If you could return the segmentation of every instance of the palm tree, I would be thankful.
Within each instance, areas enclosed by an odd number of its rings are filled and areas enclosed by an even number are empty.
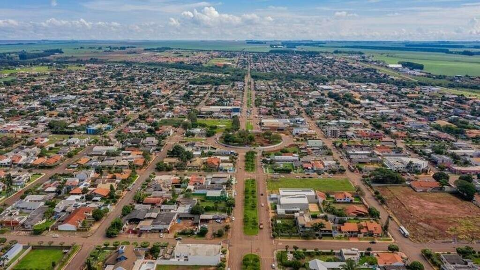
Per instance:
[[[358,268],[358,266],[355,261],[351,259],[347,259],[345,262],[345,264],[341,265],[341,269],[344,270],[357,270]]]

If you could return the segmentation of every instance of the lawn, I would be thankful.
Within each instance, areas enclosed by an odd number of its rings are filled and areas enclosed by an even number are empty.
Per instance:
[[[52,262],[55,262],[55,265],[59,263],[63,256],[63,251],[60,249],[32,249],[25,257],[20,260],[20,262],[13,268],[18,270],[23,269],[52,269]]]
[[[318,179],[302,178],[299,179],[295,178],[280,178],[278,179],[268,179],[267,184],[268,190],[272,192],[277,192],[279,188],[310,188],[319,191],[327,192],[348,191],[353,191],[355,190],[353,186],[348,179],[326,179],[322,178]]]
[[[209,127],[212,126],[217,126],[217,131],[222,131],[228,128],[231,128],[232,125],[232,121],[228,119],[198,119],[197,122],[199,124],[203,124]]]
[[[259,270],[261,269],[260,264],[260,257],[256,254],[247,254],[243,257],[242,264],[242,269],[245,270]]]
[[[249,179],[245,181],[245,192],[244,197],[245,195],[244,206],[244,218],[243,222],[244,224],[243,228],[244,230],[244,234],[249,235],[257,235],[259,230],[258,225],[257,195],[256,193],[257,185],[255,179]]]
[[[32,174],[30,178],[30,181],[34,181],[38,179],[43,176],[43,174],[35,173],[36,174]]]
[[[231,58],[212,58],[214,59],[210,59],[206,65],[206,66],[223,65],[234,65],[235,63],[235,59]]]
[[[246,126],[246,130],[249,131],[253,130],[253,123],[252,125],[251,121],[247,121]]]
[[[256,169],[256,165],[255,161],[256,153],[255,151],[250,151],[246,153],[245,158],[245,170],[248,172],[254,172]]]

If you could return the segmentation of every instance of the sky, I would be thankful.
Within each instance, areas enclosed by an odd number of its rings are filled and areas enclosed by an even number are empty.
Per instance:
[[[306,39],[321,40],[480,40],[480,0],[301,0],[109,0],[0,0],[0,40],[32,40],[43,39],[66,40],[93,40],[243,40],[247,39],[282,40]]]

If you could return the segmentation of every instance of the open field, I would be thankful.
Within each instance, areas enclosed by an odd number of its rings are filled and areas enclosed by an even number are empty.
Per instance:
[[[408,61],[422,64],[425,66],[424,71],[434,74],[455,76],[456,75],[463,75],[480,76],[480,57],[457,55],[451,55],[439,53],[413,52],[402,52],[398,52],[378,53],[379,52],[372,53],[375,59],[384,61],[389,64],[396,64],[400,61]],[[366,51],[364,52],[368,53],[370,52]]]
[[[50,69],[46,66],[34,66],[30,67],[27,67],[15,69],[5,69],[0,71],[0,74],[10,74],[22,72],[30,73],[39,72],[48,72],[49,70]]]
[[[257,185],[255,179],[247,179],[245,182],[244,217],[243,224],[244,222],[243,231],[244,229],[244,234],[249,235],[257,235],[259,230],[258,225],[257,197],[256,193]]]
[[[184,266],[166,265],[157,265],[156,270],[212,270],[216,269],[216,267],[198,266]]]
[[[267,182],[267,187],[269,191],[273,192],[277,192],[281,188],[308,188],[313,189],[319,191],[327,192],[348,191],[353,191],[355,190],[353,186],[348,179],[334,179],[316,178],[318,179],[302,178],[299,179],[295,178],[280,178],[278,179],[269,179]]]
[[[198,119],[197,122],[199,124],[204,124],[209,127],[212,126],[217,126],[217,131],[219,130],[221,131],[232,127],[232,121],[228,119]]]
[[[446,232],[453,226],[459,225],[458,221],[480,217],[480,209],[470,202],[464,201],[451,194],[443,193],[418,193],[407,187],[382,187],[378,188],[381,193],[386,199],[388,207],[392,210],[395,215],[410,233],[411,237],[419,241],[424,242],[431,240],[449,239],[453,238]]]
[[[206,65],[209,66],[222,65],[220,66],[227,65],[233,65],[235,64],[235,60],[231,58],[213,58],[208,61]]]
[[[20,260],[20,262],[13,268],[18,270],[23,269],[52,269],[52,261],[56,264],[62,259],[63,255],[63,251],[60,249],[32,249],[25,257]]]

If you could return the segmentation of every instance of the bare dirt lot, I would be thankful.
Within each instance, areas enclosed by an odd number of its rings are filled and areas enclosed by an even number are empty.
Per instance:
[[[445,193],[418,193],[407,187],[382,187],[377,188],[386,199],[388,207],[392,210],[395,215],[409,231],[412,238],[421,242],[426,242],[430,240],[435,240],[452,239],[452,236],[447,233],[448,229],[454,226],[459,226],[458,221],[464,219],[478,219],[480,216],[480,209],[470,202],[464,201],[454,195]]]

